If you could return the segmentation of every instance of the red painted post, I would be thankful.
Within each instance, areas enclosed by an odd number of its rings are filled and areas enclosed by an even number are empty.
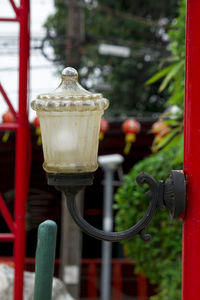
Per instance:
[[[97,272],[97,267],[96,263],[91,260],[92,261],[88,263],[88,299],[92,300],[96,300],[98,298],[97,287],[97,281],[98,277]]]
[[[25,221],[26,203],[28,188],[28,180],[29,176],[28,171],[28,166],[29,128],[27,108],[27,96],[28,80],[29,58],[29,41],[30,37],[29,28],[29,0],[21,0],[20,3],[19,15],[20,23],[19,46],[19,99],[18,122],[18,126],[16,140],[16,158],[15,181],[15,212],[16,234],[14,253],[15,263],[15,270],[14,293],[14,300],[23,300],[23,277],[25,253]]]
[[[187,19],[186,42],[186,73],[185,96],[185,118],[184,131],[185,135],[184,140],[184,171],[187,176],[187,204],[186,215],[184,220],[183,233],[183,277],[182,300],[200,300],[200,36],[199,32],[200,24],[200,0],[187,0]]]
[[[116,260],[113,264],[113,292],[112,299],[115,300],[122,300],[122,264],[121,262]]]
[[[143,275],[139,274],[137,276],[137,296],[138,300],[147,300],[148,295],[147,292],[147,280]]]

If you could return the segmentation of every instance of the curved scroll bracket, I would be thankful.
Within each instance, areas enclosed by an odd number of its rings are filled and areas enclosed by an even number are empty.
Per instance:
[[[127,240],[132,238],[139,234],[142,240],[147,241],[151,240],[151,235],[146,233],[146,229],[153,218],[158,208],[164,205],[169,209],[172,217],[180,217],[180,216],[185,208],[185,178],[183,173],[176,171],[171,171],[174,172],[166,182],[161,181],[157,182],[152,176],[146,173],[142,173],[138,175],[136,180],[139,185],[143,185],[145,183],[149,185],[149,190],[146,195],[150,200],[149,205],[143,217],[134,225],[125,231],[119,232],[107,232],[94,227],[84,220],[77,208],[75,198],[76,194],[87,185],[91,185],[93,180],[93,173],[75,174],[47,174],[49,185],[54,185],[59,190],[65,193],[66,196],[68,209],[73,219],[83,232],[95,238],[102,240],[115,242],[118,241]]]

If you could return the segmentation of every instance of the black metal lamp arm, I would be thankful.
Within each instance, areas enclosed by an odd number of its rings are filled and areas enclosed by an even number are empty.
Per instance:
[[[49,183],[55,185],[57,189],[61,190],[65,193],[67,200],[67,205],[70,213],[75,222],[82,230],[82,231],[95,238],[102,240],[114,242],[130,239],[139,234],[144,241],[149,241],[152,235],[144,233],[155,214],[158,207],[166,206],[173,218],[179,218],[185,209],[185,178],[183,173],[179,171],[172,171],[170,177],[165,183],[162,181],[157,182],[151,175],[144,173],[139,174],[136,180],[139,185],[146,183],[148,184],[150,189],[146,195],[150,200],[149,207],[140,221],[129,229],[121,232],[108,232],[97,229],[85,221],[80,214],[76,206],[75,197],[77,193],[85,186],[84,182],[89,182],[86,174],[82,177],[71,175],[66,185],[63,184],[64,174],[62,179],[52,181],[52,178],[56,179],[51,176]]]
[[[145,183],[149,185],[151,193],[153,196],[151,200],[148,208],[145,214],[141,220],[136,224],[130,228],[124,231],[120,232],[108,232],[101,230],[97,229],[89,224],[82,218],[76,206],[75,197],[75,193],[68,189],[64,191],[66,196],[68,209],[72,217],[76,223],[82,230],[84,232],[91,236],[101,240],[111,241],[113,242],[125,240],[130,239],[139,234],[144,241],[148,241],[151,239],[151,235],[145,234],[145,230],[155,214],[156,210],[159,205],[159,186],[161,187],[162,183],[157,183],[154,178],[147,174],[143,173],[137,177],[137,183],[141,185]]]

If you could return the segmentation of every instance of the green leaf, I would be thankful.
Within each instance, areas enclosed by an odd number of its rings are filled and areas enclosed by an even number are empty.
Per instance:
[[[175,147],[176,146],[177,148],[182,146],[183,144],[183,133],[182,133],[178,135],[173,138],[162,150],[163,151],[167,151],[171,148]]]
[[[179,72],[182,67],[184,67],[184,60],[181,60],[181,61],[177,63],[172,65],[173,67],[168,73],[167,75],[162,82],[159,88],[159,92],[162,92],[166,87],[172,78],[174,78],[177,73]]]
[[[166,104],[171,105],[175,105],[176,103],[176,105],[183,101],[184,97],[184,90],[180,91],[182,92],[177,93],[171,97],[170,97],[166,103]]]
[[[184,136],[182,133],[179,137],[179,142],[178,140],[177,147],[178,149],[176,158],[174,159],[174,163],[183,163],[183,157],[184,141]]]
[[[170,120],[165,120],[164,123],[171,126],[171,127],[176,126],[178,126],[180,124],[180,120],[172,119],[168,119]]]
[[[168,73],[169,73],[169,71],[173,69],[174,65],[178,64],[176,62],[175,64],[168,66],[163,69],[154,75],[144,83],[147,85],[149,85],[154,83],[159,80],[159,79],[163,77]]]
[[[172,130],[164,137],[162,139],[158,144],[157,148],[158,150],[162,148],[169,143],[174,136],[178,133],[180,129],[179,128],[175,128],[177,129]]]

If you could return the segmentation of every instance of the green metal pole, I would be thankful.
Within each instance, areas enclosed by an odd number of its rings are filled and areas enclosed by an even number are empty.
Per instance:
[[[47,220],[39,225],[38,232],[38,237],[36,255],[35,285],[34,290],[34,300],[51,300],[52,296],[52,284],[54,268],[55,252],[56,244],[57,226],[55,222],[50,220]]]

